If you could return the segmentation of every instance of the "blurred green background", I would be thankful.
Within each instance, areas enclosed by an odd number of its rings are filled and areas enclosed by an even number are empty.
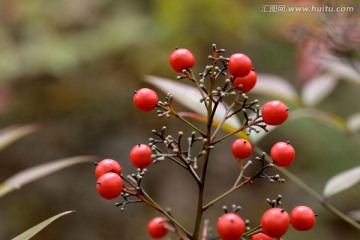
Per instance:
[[[195,72],[200,72],[205,65],[213,42],[230,53],[243,52],[250,56],[258,72],[275,74],[287,79],[299,91],[311,70],[299,62],[301,46],[293,41],[289,26],[306,24],[320,31],[330,14],[312,13],[262,13],[263,4],[298,4],[299,1],[177,0],[61,0],[0,1],[0,128],[16,124],[36,123],[42,126],[41,130],[19,141],[0,153],[0,181],[31,166],[62,158],[80,155],[95,155],[101,158],[113,158],[119,161],[127,173],[134,171],[128,160],[129,151],[135,144],[147,142],[151,129],[158,129],[166,124],[174,133],[182,129],[175,119],[157,119],[154,113],[141,113],[132,106],[133,90],[149,85],[143,82],[143,75],[154,75],[175,79],[176,75],[169,66],[168,57],[176,46],[189,48],[196,57]],[[149,219],[157,215],[155,211],[143,205],[129,205],[124,212],[114,206],[115,201],[106,201],[97,195],[95,188],[94,166],[83,164],[66,169],[27,186],[0,199],[0,239],[10,239],[33,225],[62,211],[74,209],[76,213],[62,218],[37,235],[34,239],[91,239],[147,239],[146,226]],[[297,150],[296,162],[289,168],[320,193],[327,180],[336,173],[358,165],[360,156],[359,145],[346,136],[316,121],[300,119],[288,122],[264,138],[259,144],[267,152],[275,141],[290,140]],[[319,216],[315,229],[305,233],[290,230],[283,239],[359,239],[360,234],[321,207],[318,203],[290,181],[281,185],[259,181],[237,192],[211,209],[207,215],[213,225],[222,211],[220,206],[235,203],[243,207],[240,214],[256,225],[267,206],[265,199],[283,195],[284,208],[290,209],[297,205],[311,205]],[[195,192],[192,179],[167,162],[150,167],[144,183],[149,192],[165,207],[171,207],[175,216],[188,227],[192,226]],[[207,198],[211,199],[232,185],[237,173],[236,165],[228,150],[229,139],[216,151],[210,166]],[[359,84],[340,80],[335,91],[319,104],[318,108],[346,118],[360,111]],[[343,212],[360,209],[359,195],[359,184],[329,200]],[[352,58],[358,58],[360,34],[356,35],[356,28],[351,28],[356,37],[342,41],[345,46],[355,45],[350,49]],[[359,2],[350,0],[345,3],[356,7],[349,17],[359,22]],[[328,4],[332,1],[301,1],[301,4]],[[317,36],[309,34],[305,39]]]

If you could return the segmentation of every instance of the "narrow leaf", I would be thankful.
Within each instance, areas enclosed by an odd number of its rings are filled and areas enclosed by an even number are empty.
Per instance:
[[[171,80],[163,78],[152,76],[146,76],[145,81],[149,82],[161,90],[165,93],[170,93],[176,101],[195,112],[203,116],[207,116],[207,112],[203,102],[199,102],[202,97],[197,88],[190,86],[186,84]],[[215,120],[220,121],[225,114],[226,110],[225,105],[219,104],[218,108],[214,117]],[[237,129],[241,126],[239,119],[235,116],[234,116],[226,120],[226,124]]]
[[[347,121],[347,125],[348,129],[352,132],[356,132],[360,130],[360,113],[357,113],[349,117]]]
[[[336,86],[338,81],[336,77],[334,75],[330,74],[324,74],[322,75],[317,77],[311,80],[303,87],[302,92],[302,100],[305,105],[311,107],[315,106],[328,96],[334,90]]]
[[[16,189],[20,189],[24,185],[39,179],[60,170],[67,167],[71,166],[75,164],[89,162],[94,162],[97,158],[90,156],[81,156],[77,157],[74,157],[55,161],[35,166],[20,172],[7,179],[2,185],[2,188],[0,188],[0,197],[1,197],[10,192]]]
[[[325,186],[324,191],[324,195],[325,197],[329,197],[347,189],[351,187],[360,181],[360,166],[358,166],[340,173],[334,176],[330,179],[328,181]]]
[[[73,211],[67,211],[62,213],[61,213],[54,216],[38,224],[31,228],[19,235],[12,239],[13,240],[27,240],[31,238],[50,224],[59,218],[63,216],[75,212]]]
[[[251,91],[253,93],[259,94],[273,98],[275,98],[281,100],[292,102],[294,105],[298,105],[300,101],[298,94],[291,84],[286,80],[278,76],[270,74],[262,74],[258,73],[257,76],[257,82],[255,86]]]
[[[352,60],[343,59],[330,55],[322,55],[316,59],[319,64],[323,67],[329,72],[338,77],[342,78],[342,79],[351,81],[356,83],[360,83],[360,75],[357,69],[359,69],[360,68],[360,64],[358,61]]]
[[[29,125],[18,126],[14,126],[6,128],[0,131],[0,151],[2,150],[17,140],[25,136],[38,130],[39,128],[39,126],[33,124],[29,124]]]

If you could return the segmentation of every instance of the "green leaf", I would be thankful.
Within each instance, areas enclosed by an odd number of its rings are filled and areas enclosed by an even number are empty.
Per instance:
[[[38,130],[40,126],[32,124],[28,124],[30,125],[16,126],[12,126],[4,129],[0,131],[0,151],[19,139],[20,139],[25,136]]]
[[[342,172],[336,175],[329,179],[325,186],[324,191],[324,195],[325,197],[329,197],[347,189],[351,187],[360,181],[360,166],[358,166],[351,169]]]
[[[2,183],[2,187],[0,187],[0,197],[1,197],[10,192],[14,190],[19,189],[24,185],[34,181],[65,168],[76,164],[96,161],[96,158],[92,156],[77,156],[79,157],[74,157],[55,161],[35,166],[20,172],[7,179],[6,181]]]
[[[13,240],[27,240],[31,238],[42,230],[54,221],[63,216],[75,212],[73,211],[67,211],[62,213],[61,213],[54,216],[38,224],[31,228],[19,235],[12,239]]]
[[[197,88],[188,85],[180,82],[158,77],[152,76],[146,76],[145,79],[148,82],[152,84],[161,90],[165,93],[170,93],[176,101],[195,112],[203,116],[207,115],[206,109],[204,105],[200,100],[202,97]],[[225,114],[226,110],[225,105],[219,104],[218,108],[215,114],[214,119],[218,121],[222,121],[221,120]],[[238,129],[241,125],[239,119],[235,116],[229,118],[225,123],[229,126]]]
[[[334,90],[336,86],[338,81],[336,77],[334,75],[330,74],[324,74],[322,75],[317,77],[306,83],[302,90],[302,100],[305,105],[311,107],[315,106],[328,96]]]
[[[269,97],[290,102],[295,105],[299,105],[300,103],[300,99],[297,92],[296,91],[292,85],[286,80],[278,76],[270,74],[262,74],[258,73],[257,76],[257,82],[255,86],[251,91],[252,93],[261,94],[259,95],[269,96]]]
[[[346,133],[347,129],[347,126],[346,121],[338,116],[332,114],[327,112],[324,112],[320,110],[309,108],[305,108],[301,109],[297,109],[291,112],[291,115],[288,117],[292,120],[302,118],[312,118],[320,122],[321,123],[326,125],[342,134]]]

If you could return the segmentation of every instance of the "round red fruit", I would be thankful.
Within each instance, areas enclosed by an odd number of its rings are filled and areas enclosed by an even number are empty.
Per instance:
[[[228,213],[224,214],[218,219],[217,224],[217,230],[220,237],[224,240],[238,240],[243,235],[245,228],[245,224],[242,218],[238,215],[234,213]]]
[[[261,111],[263,122],[269,125],[279,125],[281,124],[287,119],[288,115],[288,109],[286,105],[282,102],[278,100],[276,100],[265,103]]]
[[[292,225],[296,230],[301,231],[306,231],[311,229],[315,225],[316,217],[312,209],[306,206],[297,206],[291,211],[290,216],[290,220]]]
[[[159,98],[158,100],[158,96],[156,92],[150,89],[146,88],[143,88],[136,91],[133,98],[133,102],[136,108],[137,108],[145,112],[148,112],[154,109],[157,105]]]
[[[95,174],[97,179],[101,177],[102,175],[106,173],[111,172],[118,174],[120,174],[122,170],[122,169],[119,163],[116,161],[112,159],[104,159],[97,163],[96,162]]]
[[[258,233],[254,235],[253,235],[251,239],[252,240],[274,240],[274,238],[272,238],[263,233]]]
[[[295,149],[291,146],[289,142],[279,142],[275,144],[274,144],[270,151],[270,156],[277,166],[286,167],[292,164],[293,161],[295,157]]]
[[[150,147],[148,145],[144,144],[139,144],[135,146],[134,146],[131,151],[130,154],[130,159],[132,164],[137,168],[145,168],[149,166],[152,162],[152,151]]]
[[[247,93],[248,92],[252,89],[253,89],[256,84],[257,80],[257,76],[255,72],[255,71],[251,70],[249,74],[244,77],[236,77],[232,84],[234,86],[238,86],[241,84],[242,86],[237,88],[237,90],[241,90],[243,93]]]
[[[242,159],[244,159],[250,156],[252,152],[252,146],[250,142],[244,139],[237,139],[232,143],[231,150],[235,158]]]
[[[274,208],[267,210],[263,215],[261,219],[261,224],[264,235],[265,234],[273,238],[279,238],[284,235],[287,231],[290,225],[290,218],[288,213],[284,210],[280,208]]]
[[[171,66],[175,71],[181,73],[185,68],[185,70],[193,67],[195,63],[195,59],[193,55],[189,50],[183,48],[179,48],[174,51],[171,54],[169,58],[169,61]]]
[[[96,188],[99,195],[108,200],[113,199],[119,196],[123,189],[123,182],[121,177],[117,174],[112,172],[110,172],[103,174],[97,181]]]
[[[236,53],[232,55],[231,55],[229,59],[228,66],[228,70],[231,75],[235,77],[244,77],[248,75],[252,69],[252,62],[250,58],[244,54],[240,53]]]
[[[168,223],[164,218],[160,217],[155,217],[149,222],[147,226],[148,233],[152,238],[156,238],[155,239],[164,237],[168,232],[167,226],[169,225]]]

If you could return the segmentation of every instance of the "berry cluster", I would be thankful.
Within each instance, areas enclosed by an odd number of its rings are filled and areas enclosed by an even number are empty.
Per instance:
[[[290,226],[292,224],[293,228],[299,231],[305,231],[309,230],[313,227],[315,223],[315,219],[316,215],[314,213],[312,209],[306,206],[298,206],[292,209],[290,215],[283,209],[276,206],[266,211],[263,215],[261,219],[261,226],[263,234],[269,237],[274,238],[279,238],[285,234]]]
[[[290,226],[299,231],[306,231],[312,229],[315,224],[315,215],[312,209],[306,206],[298,206],[292,209],[290,215],[283,209],[279,207],[281,198],[279,195],[277,200],[267,200],[272,207],[263,214],[261,218],[259,227],[251,230],[246,233],[246,236],[251,236],[249,240],[267,240],[278,239],[286,233]],[[244,237],[244,233],[247,228],[247,223],[238,215],[234,213],[228,213],[225,207],[225,213],[218,220],[216,225],[219,236],[224,240],[236,240]]]
[[[96,188],[99,194],[104,198],[109,200],[118,197],[121,193],[123,189],[123,181],[120,176],[122,169],[119,163],[112,159],[105,159],[100,162],[96,164],[95,173],[97,180]]]
[[[285,182],[279,175],[268,175],[267,170],[275,166],[280,167],[287,167],[293,163],[295,156],[295,150],[288,141],[275,143],[271,149],[269,155],[259,150],[251,141],[251,134],[261,131],[268,131],[267,125],[277,126],[285,122],[288,117],[288,108],[284,103],[278,100],[270,101],[260,107],[258,100],[250,101],[247,94],[256,86],[257,77],[251,59],[243,53],[234,53],[229,58],[218,55],[226,51],[213,45],[210,57],[211,65],[206,66],[204,71],[199,74],[200,80],[195,77],[192,70],[195,64],[195,58],[189,50],[182,48],[178,48],[170,54],[169,61],[174,71],[181,74],[177,79],[188,79],[195,85],[201,96],[199,100],[206,110],[207,116],[177,112],[172,104],[173,96],[169,93],[164,101],[160,101],[157,93],[153,89],[143,88],[136,90],[133,99],[134,106],[141,111],[148,112],[157,108],[157,117],[174,117],[190,126],[193,130],[185,142],[184,133],[180,130],[176,136],[167,134],[165,125],[160,131],[152,130],[152,136],[147,144],[137,144],[131,150],[129,155],[130,161],[137,171],[127,175],[122,173],[122,169],[119,163],[111,159],[105,159],[96,164],[95,173],[97,180],[96,188],[100,196],[106,199],[113,199],[121,196],[123,201],[115,204],[123,210],[129,203],[145,203],[162,214],[149,222],[147,228],[149,236],[156,239],[165,237],[169,232],[173,232],[179,239],[187,240],[212,239],[234,240],[243,239],[262,240],[279,238],[285,234],[291,224],[296,230],[303,231],[311,229],[315,223],[315,215],[311,208],[303,206],[295,207],[289,215],[285,210],[279,207],[281,197],[272,201],[268,200],[272,207],[263,214],[258,226],[251,227],[248,220],[244,221],[242,217],[236,213],[241,207],[234,205],[233,212],[228,212],[225,206],[225,212],[216,222],[216,232],[209,231],[208,221],[203,221],[203,215],[208,209],[238,189],[253,182],[257,179],[265,179],[271,182]],[[187,171],[198,187],[198,206],[195,218],[195,224],[192,232],[184,227],[173,215],[169,209],[164,209],[154,200],[150,197],[141,184],[150,164],[166,161],[172,161]],[[206,172],[211,154],[217,144],[222,143],[224,139],[237,136],[230,149],[239,166],[239,175],[232,187],[214,199],[208,202],[204,201],[204,188],[207,176]],[[220,134],[227,120],[236,115],[242,119],[242,123],[240,127],[225,134]],[[225,108],[225,112],[221,119],[215,119],[216,112],[221,104]],[[205,127],[199,127],[190,120],[205,119]],[[253,155],[255,161],[249,160]],[[254,169],[248,173],[250,166]]]

